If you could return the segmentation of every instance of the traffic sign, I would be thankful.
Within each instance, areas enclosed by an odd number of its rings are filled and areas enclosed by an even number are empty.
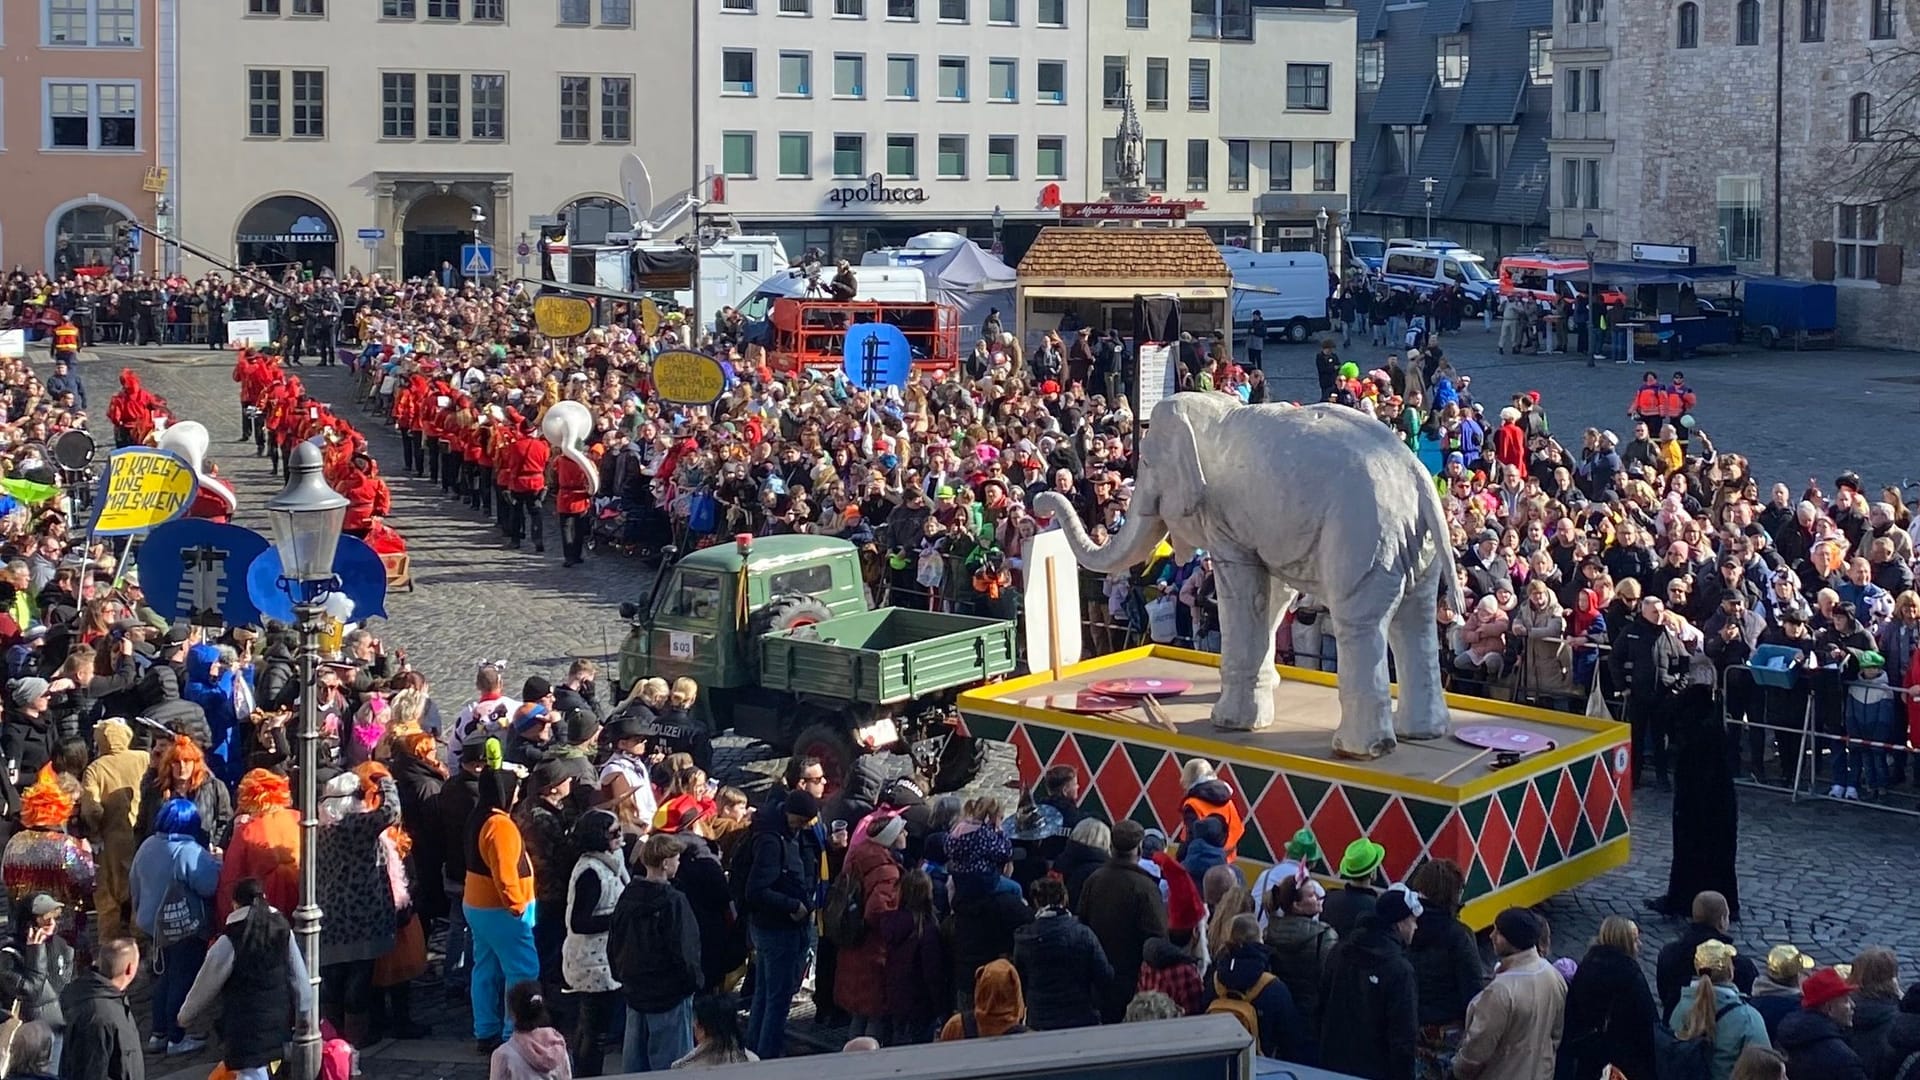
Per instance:
[[[387,234],[385,229],[381,228],[360,228],[357,233],[358,238],[363,241],[377,241],[385,238]]]
[[[493,250],[489,244],[466,244],[461,247],[461,272],[466,277],[482,277],[491,276],[494,272],[494,259]]]
[[[518,244],[516,251],[517,256],[521,259],[526,259],[531,255],[532,251],[531,246],[526,242],[523,241]]]

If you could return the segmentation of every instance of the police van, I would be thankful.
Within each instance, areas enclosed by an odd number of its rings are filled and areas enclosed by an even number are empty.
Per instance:
[[[1419,242],[1419,246],[1399,246],[1405,241],[1397,241],[1386,251],[1381,277],[1390,288],[1405,289],[1420,295],[1430,294],[1445,285],[1454,285],[1465,300],[1463,315],[1474,318],[1498,294],[1498,284],[1479,255],[1460,247],[1442,247],[1427,241]]]

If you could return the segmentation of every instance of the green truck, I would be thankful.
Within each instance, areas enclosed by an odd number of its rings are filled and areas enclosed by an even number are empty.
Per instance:
[[[869,751],[915,749],[929,757],[942,753],[958,691],[1013,672],[1018,659],[1015,622],[893,607],[871,609],[856,545],[833,537],[789,535],[751,538],[699,550],[663,567],[645,604],[625,603],[619,610],[631,627],[620,649],[619,685],[623,693],[642,679],[691,677],[701,688],[695,717],[716,733],[727,730],[824,762],[831,785],[845,779],[856,756]]]

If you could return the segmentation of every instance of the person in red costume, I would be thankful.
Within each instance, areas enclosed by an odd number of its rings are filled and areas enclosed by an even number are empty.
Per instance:
[[[239,387],[242,423],[240,436],[237,441],[244,442],[251,438],[256,415],[257,367],[256,358],[250,348],[243,346],[237,350],[231,378]]]
[[[530,536],[536,553],[544,553],[544,526],[540,511],[546,488],[546,473],[552,450],[545,438],[534,432],[530,422],[521,421],[518,432],[510,435],[502,428],[502,435],[511,438],[504,454],[507,489],[512,499],[512,510],[509,520],[512,546],[517,549]]]
[[[336,489],[349,500],[342,528],[346,534],[365,539],[375,518],[388,516],[391,512],[391,496],[386,482],[377,475],[377,464],[366,454],[357,454],[352,458],[347,476]]]
[[[563,550],[563,566],[570,567],[584,562],[585,543],[588,534],[591,500],[597,486],[588,472],[570,453],[558,456],[556,470],[557,490],[555,502],[555,512],[560,527]],[[587,451],[592,455],[597,447]]]
[[[496,526],[504,536],[515,540],[514,515],[515,501],[511,492],[512,454],[522,420],[521,413],[509,407],[502,417],[487,424],[487,449],[481,482],[490,485]]]
[[[381,517],[376,516],[372,520],[363,540],[380,556],[403,554],[407,549],[405,539]]]
[[[164,414],[164,402],[145,388],[136,374],[129,369],[123,369],[120,378],[121,389],[110,401],[106,415],[115,429],[116,447],[144,446],[154,429],[156,414]]]
[[[272,395],[280,381],[287,377],[276,354],[257,355],[249,373],[249,380],[243,384],[243,393],[251,392],[254,411],[252,431],[257,456],[265,456],[268,436],[266,417]]]

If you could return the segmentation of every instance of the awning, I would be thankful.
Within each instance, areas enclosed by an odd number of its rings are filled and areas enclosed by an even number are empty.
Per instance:
[[[1170,295],[1185,300],[1227,300],[1230,295],[1230,284],[1215,286],[1192,286],[1167,284],[1144,286],[1114,285],[1046,285],[1026,286],[1021,289],[1021,295],[1028,299],[1052,299],[1130,301],[1134,295]]]
[[[1679,285],[1740,280],[1744,275],[1733,264],[1688,265],[1635,262],[1595,262],[1592,271],[1593,276],[1603,282],[1620,285]]]

